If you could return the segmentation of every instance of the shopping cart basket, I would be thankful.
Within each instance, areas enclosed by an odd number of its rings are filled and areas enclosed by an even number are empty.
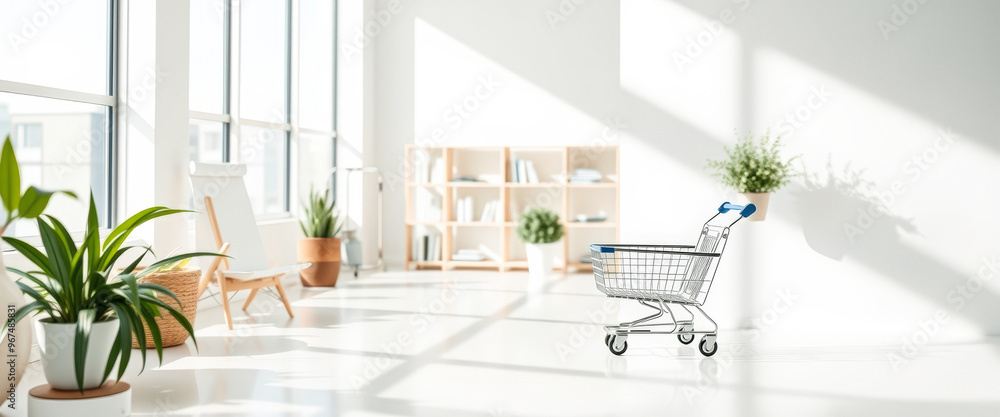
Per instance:
[[[627,349],[627,339],[629,334],[676,334],[681,343],[690,344],[698,333],[703,335],[698,349],[704,356],[712,356],[719,349],[716,343],[718,324],[702,310],[729,235],[730,228],[740,220],[753,214],[757,210],[753,204],[742,206],[726,202],[719,207],[717,213],[705,223],[695,245],[653,245],[591,244],[593,268],[597,288],[609,297],[632,299],[657,311],[652,315],[633,321],[605,327],[605,343],[613,354],[621,356]],[[695,327],[693,308],[711,324],[711,329]],[[723,215],[732,211],[740,213],[738,217],[729,223]],[[669,323],[649,323],[665,315],[670,317]],[[675,313],[673,307],[679,307],[687,313],[682,318]]]

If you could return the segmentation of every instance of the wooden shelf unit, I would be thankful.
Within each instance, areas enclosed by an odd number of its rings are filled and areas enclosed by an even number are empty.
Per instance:
[[[618,146],[577,146],[439,147],[427,148],[408,144],[405,150],[406,269],[497,269],[501,271],[527,268],[523,247],[515,233],[518,215],[527,206],[543,206],[559,214],[564,226],[563,250],[556,270],[589,269],[590,264],[580,262],[582,256],[589,253],[588,244],[620,240],[620,158]],[[484,197],[497,201],[503,220],[480,222],[483,201],[477,201],[473,210],[474,221],[460,222],[456,220],[455,206],[457,199],[469,195],[479,200]],[[414,260],[414,237],[429,233],[439,234],[441,238],[441,259],[433,261]],[[512,162],[516,159],[532,160],[539,177],[536,183],[513,182]],[[451,260],[453,253],[475,242],[488,259],[477,262]],[[576,168],[593,168],[601,171],[602,179],[597,183],[570,183],[570,176]],[[570,221],[578,214],[597,214],[589,211],[597,208],[608,215],[607,221],[588,223]],[[425,192],[430,200],[440,202],[440,207],[418,207],[417,196]],[[429,220],[417,214],[426,211],[439,212],[438,218]],[[458,177],[480,177],[485,182],[453,181]],[[427,171],[435,169],[443,172],[426,174],[416,172],[418,166]]]

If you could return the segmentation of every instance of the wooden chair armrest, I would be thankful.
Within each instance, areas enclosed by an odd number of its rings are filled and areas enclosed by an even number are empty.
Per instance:
[[[199,285],[197,296],[200,299],[203,294],[206,290],[217,270],[220,264],[225,258],[220,256],[214,258],[208,268],[203,273]],[[222,255],[226,254],[230,246],[228,242],[222,245],[219,249],[219,253]]]

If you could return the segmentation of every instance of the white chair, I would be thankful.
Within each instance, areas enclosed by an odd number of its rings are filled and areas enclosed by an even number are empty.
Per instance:
[[[310,266],[309,263],[278,267],[270,267],[243,179],[247,166],[240,164],[210,164],[191,162],[191,181],[196,211],[205,215],[196,217],[199,232],[210,229],[219,252],[232,258],[216,257],[203,273],[198,292],[199,299],[213,279],[218,282],[225,319],[229,329],[233,329],[228,293],[246,289],[252,290],[242,308],[246,311],[260,288],[275,287],[290,317],[294,317],[291,305],[280,280],[284,275],[296,273]]]

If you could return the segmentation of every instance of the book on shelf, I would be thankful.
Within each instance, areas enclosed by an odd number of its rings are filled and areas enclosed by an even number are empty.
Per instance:
[[[570,183],[599,183],[602,178],[600,171],[590,168],[579,168],[574,170],[570,177]]]
[[[526,166],[527,178],[528,178],[527,183],[537,183],[539,182],[537,173],[534,166],[533,162],[529,160],[525,161]]]
[[[470,222],[475,221],[473,216],[474,210],[474,201],[471,195],[463,198],[459,198],[456,202],[455,218],[457,222]]]
[[[441,261],[442,246],[441,248],[442,242],[441,235],[437,234],[425,234],[427,235],[415,236],[414,239],[413,248],[411,252],[411,257],[413,261]]]
[[[513,161],[512,172],[513,172],[512,179],[514,183],[538,183],[539,181],[533,162],[529,160],[520,159],[516,159]]]
[[[472,249],[462,249],[457,252],[453,254],[451,259],[454,261],[475,262],[484,261],[486,258],[482,252],[478,250]]]
[[[432,157],[425,153],[416,156],[413,162],[414,182],[423,184],[434,183],[443,183],[445,178],[445,165],[442,157]]]
[[[498,200],[493,200],[486,203],[481,214],[479,222],[492,222],[496,221],[499,202]]]

